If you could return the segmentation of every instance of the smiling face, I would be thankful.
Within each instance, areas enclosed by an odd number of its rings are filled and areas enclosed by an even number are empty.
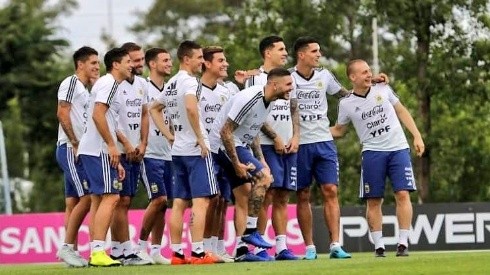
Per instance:
[[[204,62],[202,49],[192,49],[192,54],[191,56],[187,56],[185,57],[185,61],[187,64],[189,68],[191,73],[194,75],[201,73],[202,69],[202,65]]]
[[[130,55],[125,55],[121,60],[121,62],[114,62],[113,67],[117,70],[120,75],[122,79],[130,79],[132,76],[132,71],[133,69],[130,57],[128,56]]]
[[[298,52],[298,61],[302,63],[304,65],[309,67],[314,68],[319,66],[319,61],[322,55],[320,49],[320,47],[318,43],[309,43],[305,48]]]
[[[364,90],[367,89],[372,86],[372,73],[371,69],[368,64],[364,61],[363,60],[359,60],[349,65],[349,78],[353,85],[354,89]]]
[[[78,67],[80,71],[84,74],[87,79],[96,79],[99,77],[100,71],[100,65],[99,61],[98,56],[94,54],[95,55],[91,55],[84,61],[78,61]]]
[[[293,81],[292,76],[288,75],[287,76],[283,76],[274,78],[271,82],[274,88],[274,97],[278,99],[282,99],[287,100],[289,99],[290,93],[293,89]]]
[[[133,51],[129,52],[129,56],[131,61],[131,64],[134,76],[135,75],[142,75],[143,73],[145,60],[144,53],[142,50],[135,50],[137,51]]]
[[[212,60],[210,61],[205,61],[204,64],[206,68],[206,72],[212,73],[216,78],[225,79],[228,75],[227,70],[229,65],[223,52],[217,52],[212,54]]]
[[[150,62],[154,65],[152,65],[158,74],[165,77],[171,75],[172,65],[173,65],[171,57],[169,53],[159,53],[155,59]]]
[[[270,60],[270,63],[276,67],[283,67],[287,62],[287,57],[288,55],[284,42],[280,41],[281,42],[275,42],[271,48],[266,50],[264,55],[266,59]]]

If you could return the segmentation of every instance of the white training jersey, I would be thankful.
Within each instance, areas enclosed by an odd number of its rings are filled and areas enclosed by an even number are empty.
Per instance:
[[[260,131],[260,129],[265,121],[271,108],[271,104],[266,104],[264,96],[264,87],[256,85],[243,90],[239,93],[232,97],[224,105],[216,118],[210,134],[211,150],[212,152],[217,153],[220,148],[224,149],[220,133],[221,130],[228,118],[238,124],[238,128],[233,132],[235,144],[235,146],[243,146],[245,147],[251,144]]]
[[[116,100],[120,103],[121,108],[119,114],[117,128],[129,141],[134,148],[141,143],[141,139],[142,113],[143,107],[147,105],[148,95],[148,82],[143,78],[135,75],[133,82],[125,80],[119,84]],[[117,145],[120,152],[125,152],[124,145],[118,141]]]
[[[157,102],[164,104],[167,110],[167,114],[174,128],[174,133],[175,139],[171,151],[174,156],[197,156],[201,154],[201,150],[199,146],[196,146],[197,139],[193,129],[190,124],[185,105],[185,97],[188,95],[192,95],[199,99],[200,95],[201,86],[196,77],[189,75],[189,73],[184,70],[180,70],[177,74],[172,77],[165,86],[163,92],[156,98]],[[200,129],[205,142],[209,149],[209,143],[207,134],[201,120],[199,118]],[[198,113],[201,113],[198,104]]]
[[[116,100],[118,89],[118,84],[112,75],[113,74],[108,73],[97,80],[91,91],[93,100],[91,101],[87,112],[90,118],[87,121],[86,133],[82,136],[78,150],[78,154],[90,155],[95,156],[100,156],[101,153],[108,153],[107,146],[99,132],[92,118],[95,103],[98,102],[105,104],[109,107],[105,115],[110,132],[114,141],[117,142],[116,131],[118,114],[120,107],[120,103]]]
[[[224,86],[218,83],[215,87],[211,88],[203,84],[202,83],[201,97],[199,103],[201,112],[200,116],[205,128],[209,136],[210,131],[211,133],[212,126],[217,116],[223,105],[227,102],[230,97],[230,93],[228,89]]]
[[[236,94],[241,91],[240,90],[239,88],[234,82],[230,81],[226,81],[222,84],[227,88],[228,88],[230,95],[230,97]]]
[[[290,100],[278,99],[271,103],[271,110],[268,116],[266,121],[274,130],[281,138],[286,145],[293,136],[293,127],[290,106]],[[267,83],[267,73],[260,66],[260,74],[252,77],[248,78],[245,83],[245,87],[247,88],[254,85],[258,85],[265,86]],[[272,145],[274,144],[273,140],[272,140],[261,131],[260,134],[260,143],[266,145]],[[290,95],[290,99],[297,97],[294,88]]]
[[[395,110],[394,105],[400,101],[388,84],[377,84],[372,86],[365,96],[360,96],[353,93],[339,101],[338,125],[347,125],[351,120],[362,145],[362,151],[370,150],[377,151],[394,151],[409,148],[407,140]]]
[[[64,79],[61,83],[58,90],[58,96],[57,94],[58,101],[65,101],[71,104],[70,113],[69,113],[73,131],[77,139],[80,140],[85,130],[87,118],[88,118],[87,111],[90,100],[90,94],[88,90],[78,78],[75,74]],[[61,145],[66,143],[68,147],[71,147],[71,142],[59,123],[58,132],[58,137],[57,144]]]
[[[327,94],[333,95],[339,92],[342,87],[334,76],[329,70],[320,68],[314,70],[312,76],[307,79],[298,72],[295,67],[290,70],[296,85],[296,95],[298,103],[298,107],[300,123],[300,144],[306,144],[334,140],[329,130],[330,122],[327,116],[328,110]]]
[[[145,157],[170,161],[172,160],[171,155],[171,148],[170,144],[160,131],[156,126],[153,120],[150,117],[149,131],[147,149],[146,147]],[[164,88],[160,89],[148,78],[148,104],[150,105],[159,95],[163,93],[163,89]],[[162,113],[166,127],[169,128],[169,121],[166,115],[166,108]]]

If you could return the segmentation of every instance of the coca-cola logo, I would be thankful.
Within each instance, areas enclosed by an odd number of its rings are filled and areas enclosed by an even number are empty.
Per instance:
[[[204,108],[204,111],[207,112],[219,112],[221,108],[221,104],[213,104],[215,105],[206,104]]]
[[[362,113],[362,119],[364,120],[368,118],[370,118],[383,112],[383,107],[380,105],[376,105],[373,109]]]
[[[320,97],[320,92],[318,91],[298,91],[297,94],[297,98],[300,99],[319,99]]]

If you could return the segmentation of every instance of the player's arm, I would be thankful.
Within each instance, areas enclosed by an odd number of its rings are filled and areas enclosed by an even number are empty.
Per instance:
[[[109,155],[110,159],[110,163],[113,168],[117,168],[119,161],[120,154],[116,146],[115,141],[112,137],[105,115],[109,108],[109,105],[101,102],[95,102],[92,118],[99,133],[108,147]]]
[[[186,94],[184,99],[187,116],[190,124],[195,134],[196,138],[196,146],[200,146],[201,150],[201,155],[203,158],[207,156],[209,152],[209,150],[204,142],[204,138],[202,134],[199,121],[200,119],[198,109],[198,104],[197,97],[192,94]]]
[[[142,108],[141,126],[140,135],[140,142],[137,148],[138,150],[138,161],[141,161],[144,157],[148,141],[149,129],[149,122],[148,105],[143,103]]]
[[[299,147],[300,131],[300,123],[298,107],[298,102],[296,98],[291,98],[290,101],[290,110],[291,114],[293,131],[293,135],[291,139],[287,145],[286,146],[286,152],[289,153],[295,153],[297,152]]]
[[[264,123],[262,127],[261,128],[261,132],[263,133],[274,142],[274,146],[275,152],[279,154],[283,154],[285,152],[286,148],[284,143],[282,139],[268,123]]]
[[[163,135],[170,143],[171,144],[173,144],[174,138],[173,132],[165,125],[164,114],[163,116],[165,106],[164,104],[158,101],[153,101],[150,106],[149,111],[150,115],[154,122],[156,126]],[[168,123],[171,123],[170,119]]]
[[[372,83],[380,83],[389,84],[390,81],[388,76],[384,73],[379,73],[378,75],[373,77],[372,79]]]
[[[422,156],[425,150],[425,146],[422,138],[413,118],[410,113],[406,108],[401,102],[397,102],[394,106],[394,108],[398,117],[403,124],[409,131],[412,135],[414,140],[414,146],[417,156]]]
[[[70,116],[71,107],[71,103],[67,101],[61,100],[58,101],[57,112],[57,117],[60,124],[63,130],[67,136],[75,151],[78,147],[79,140],[77,138],[74,132]]]
[[[346,87],[341,87],[341,88],[336,94],[338,98],[341,98],[346,96],[351,93],[350,92],[350,91],[345,88]]]
[[[340,138],[344,136],[347,131],[348,128],[347,125],[342,125],[337,123],[337,124],[333,125],[335,126],[330,127],[330,131],[333,137],[336,138]]]
[[[229,118],[228,117],[225,123],[220,131],[220,136],[224,146],[227,154],[231,161],[236,173],[238,177],[243,178],[248,178],[248,172],[247,174],[248,167],[244,164],[239,161],[235,146],[234,138],[233,133],[239,126],[236,122]]]

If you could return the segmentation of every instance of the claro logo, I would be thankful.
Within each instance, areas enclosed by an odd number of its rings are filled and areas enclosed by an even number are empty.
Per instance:
[[[490,213],[485,212],[483,213],[461,213],[439,214],[435,215],[434,219],[430,221],[426,214],[421,214],[417,216],[412,225],[409,237],[409,243],[415,245],[426,239],[428,244],[436,244],[438,241],[447,244],[472,244],[485,242],[485,236],[490,230]],[[358,238],[369,237],[370,242],[373,242],[368,233],[369,231],[367,220],[361,216],[348,216],[341,218],[341,243],[349,238]],[[384,235],[383,237],[386,245],[396,245],[398,240],[398,223],[395,215],[390,216],[383,216],[383,226],[393,226],[395,230],[393,236]]]

